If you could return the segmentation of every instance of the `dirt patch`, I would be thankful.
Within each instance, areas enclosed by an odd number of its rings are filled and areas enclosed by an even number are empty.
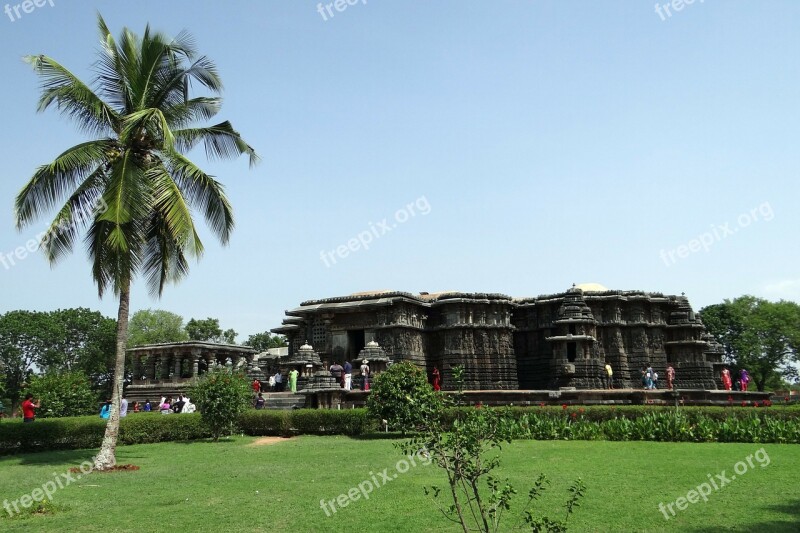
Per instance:
[[[262,437],[249,444],[248,446],[260,446],[271,445],[290,440],[289,438],[279,437]]]

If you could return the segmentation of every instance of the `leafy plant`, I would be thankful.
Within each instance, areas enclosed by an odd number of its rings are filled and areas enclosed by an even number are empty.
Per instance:
[[[83,416],[95,413],[98,409],[98,398],[92,390],[88,378],[82,372],[66,372],[62,373],[49,373],[41,376],[35,375],[31,377],[30,384],[26,390],[34,395],[41,402],[41,406],[37,411],[37,417],[41,418]]]
[[[391,366],[388,370],[377,375],[371,386],[371,390],[367,403],[367,409],[374,416],[381,420],[386,420],[391,428],[401,431],[403,434],[423,427],[439,416],[445,404],[442,395],[433,390],[423,370],[409,362],[401,362]]]
[[[213,440],[217,441],[221,435],[230,435],[233,431],[238,416],[250,407],[252,394],[248,380],[243,374],[231,373],[225,369],[219,369],[205,374],[195,386],[190,389],[189,396],[200,412],[202,420],[210,430]]]

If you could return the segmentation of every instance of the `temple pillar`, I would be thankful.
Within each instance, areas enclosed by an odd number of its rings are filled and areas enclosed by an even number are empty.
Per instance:
[[[170,371],[169,367],[170,357],[168,354],[165,353],[160,355],[161,368],[160,379],[168,379]]]
[[[192,372],[192,378],[197,378],[199,374],[199,366],[200,354],[199,350],[191,350]]]
[[[155,368],[156,360],[156,356],[152,352],[148,353],[147,368],[147,378],[152,380],[156,380],[156,372]]]
[[[173,354],[174,364],[174,378],[181,378],[181,369],[182,357],[180,353],[176,352]]]
[[[132,365],[133,379],[135,380],[141,378],[141,353],[137,353],[133,355]]]

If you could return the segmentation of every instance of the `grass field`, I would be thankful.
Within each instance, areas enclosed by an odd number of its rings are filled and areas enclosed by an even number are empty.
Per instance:
[[[395,466],[402,457],[388,440],[359,440],[342,437],[300,437],[270,445],[254,446],[255,438],[238,437],[225,442],[168,443],[119,447],[117,461],[141,466],[139,471],[87,475],[54,492],[54,514],[11,518],[1,508],[0,531],[154,531],[460,531],[438,515],[432,502],[423,494],[422,485],[443,484],[445,477],[437,468],[420,464],[399,475]],[[800,497],[797,474],[800,469],[800,445],[654,443],[646,442],[519,441],[503,449],[502,475],[510,477],[519,494],[516,501],[518,511],[533,480],[542,471],[552,480],[552,488],[539,505],[553,516],[566,499],[566,488],[579,475],[587,485],[587,496],[571,521],[571,531],[672,531],[705,532],[725,530],[782,532],[800,530]],[[14,501],[92,456],[92,451],[65,451],[0,458],[0,499]],[[685,509],[666,521],[658,503],[667,505],[723,470],[730,483]],[[331,500],[372,478],[384,484],[370,494],[327,516],[320,506],[320,499]],[[742,460],[747,471],[737,476],[733,468]],[[752,468],[745,459],[763,447],[765,453],[751,458]],[[503,531],[510,530],[518,513],[513,513]],[[385,469],[393,480],[386,483],[379,473]]]

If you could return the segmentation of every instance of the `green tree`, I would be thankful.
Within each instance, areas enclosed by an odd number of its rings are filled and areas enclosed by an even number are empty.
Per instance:
[[[763,391],[767,382],[776,378],[797,379],[797,370],[792,364],[798,360],[798,348],[800,344],[800,307],[797,303],[786,301],[772,302],[752,296],[746,295],[701,309],[700,315],[709,332],[715,336],[724,348],[727,361],[739,368],[746,368],[753,379],[759,391]]]
[[[222,330],[219,323],[219,319],[212,318],[208,318],[204,320],[193,319],[187,323],[185,330],[190,340],[205,341],[231,344],[235,344],[235,340],[237,333],[232,329]]]
[[[215,441],[221,436],[231,434],[238,415],[246,410],[252,404],[252,391],[248,380],[242,373],[231,373],[225,369],[218,369],[204,375],[196,385],[190,389],[189,394],[192,401],[200,412],[202,420],[209,428]]]
[[[88,227],[85,239],[92,268],[92,275],[101,297],[110,290],[119,300],[112,408],[100,452],[96,455],[95,468],[101,470],[113,467],[119,426],[119,406],[124,379],[131,284],[138,274],[144,276],[152,295],[160,295],[168,282],[177,282],[189,272],[189,258],[201,256],[203,249],[191,210],[201,211],[214,235],[226,245],[234,225],[232,210],[221,184],[194,164],[185,154],[201,142],[211,158],[229,158],[249,154],[251,165],[256,162],[256,154],[227,121],[208,127],[198,127],[196,122],[210,119],[220,111],[222,84],[213,61],[197,54],[190,36],[184,32],[172,39],[147,27],[141,37],[126,28],[117,41],[98,14],[101,43],[95,68],[97,75],[91,87],[53,59],[44,55],[26,57],[42,81],[39,111],[55,106],[63,115],[76,121],[79,129],[93,138],[67,149],[52,162],[39,167],[15,200],[15,216],[18,229],[30,225],[47,211],[57,207],[57,213],[41,244],[51,263],[71,252],[78,235]],[[206,88],[213,96],[189,97],[192,86]]]
[[[92,391],[90,383],[86,375],[80,372],[74,372],[54,373],[55,372],[32,376],[26,391],[31,393],[41,402],[41,406],[37,411],[37,418],[80,416],[95,414],[98,408],[98,398],[96,393]]]
[[[404,433],[414,430],[425,424],[433,418],[438,417],[443,407],[442,395],[437,393],[427,381],[425,372],[411,362],[404,361],[393,365],[384,372],[378,374],[371,385],[371,391],[367,401],[367,408],[372,415],[380,419],[386,420],[389,426]]]
[[[250,335],[247,340],[243,343],[245,346],[249,346],[261,352],[268,350],[266,349],[285,347],[287,344],[284,336],[280,335],[273,335],[268,331],[266,332]]]
[[[164,310],[150,309],[136,311],[131,317],[128,328],[128,347],[132,347],[151,344],[178,342],[190,340],[185,330],[183,317],[174,313]]]
[[[0,317],[0,365],[3,369],[4,386],[7,397],[12,401],[11,410],[15,410],[18,405],[24,386],[36,367],[42,365],[42,357],[51,347],[49,339],[54,335],[56,330],[51,316],[47,313],[19,310],[6,313]]]
[[[54,311],[48,314],[52,317],[53,327],[52,334],[49,338],[50,346],[42,358],[41,370],[58,372],[80,370],[90,375],[107,372],[109,366],[113,366],[113,360],[116,329],[116,321],[103,315],[99,312],[83,308],[74,308]]]

